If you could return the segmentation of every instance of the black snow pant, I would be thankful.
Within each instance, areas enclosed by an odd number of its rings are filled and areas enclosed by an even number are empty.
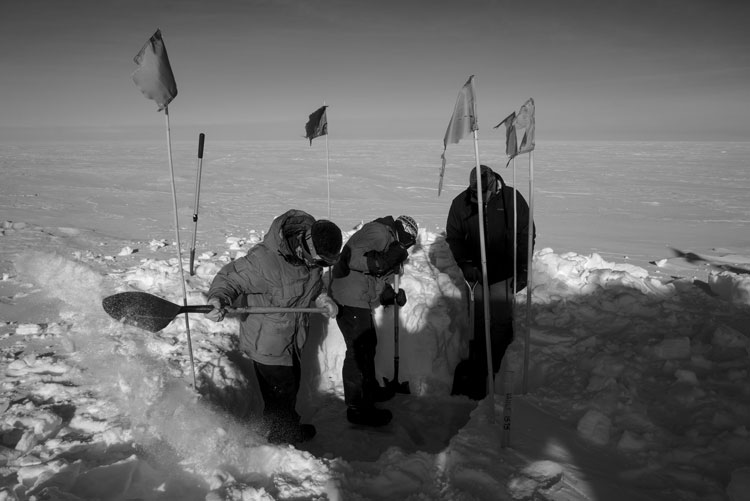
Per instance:
[[[507,348],[513,342],[512,292],[510,288],[510,280],[494,283],[489,286],[490,298],[490,333],[493,373],[496,375],[500,369],[501,363]],[[485,374],[487,365],[485,334],[485,326],[483,294],[483,287],[479,283],[475,290],[475,321],[474,338],[470,343],[470,358],[481,364],[481,368]]]
[[[452,394],[466,395],[475,400],[482,400],[487,394],[487,359],[483,297],[483,290],[482,285],[478,284],[475,290],[475,313],[473,338],[469,344],[469,358],[459,363],[455,370]],[[493,377],[499,372],[504,355],[508,347],[513,342],[512,293],[509,280],[490,285],[490,334]]]
[[[296,411],[297,394],[300,386],[301,370],[298,356],[294,353],[292,366],[274,365],[268,365],[253,361],[255,371],[264,403],[263,415],[272,435],[281,436],[295,432],[299,426],[301,417]]]
[[[377,335],[371,311],[369,308],[363,308],[340,305],[337,323],[345,341],[346,349],[342,372],[345,402],[349,406],[368,408],[374,407],[375,399],[375,389],[379,386],[376,379],[375,366],[375,358],[377,342]]]

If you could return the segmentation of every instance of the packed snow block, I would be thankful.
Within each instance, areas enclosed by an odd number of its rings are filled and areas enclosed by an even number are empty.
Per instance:
[[[15,222],[6,220],[2,224],[2,228],[5,230],[18,230],[23,229],[27,227],[27,223],[23,222]]]
[[[125,256],[133,254],[139,251],[129,246],[127,246],[122,248],[118,254],[118,256]]]
[[[729,272],[723,272],[716,274],[710,274],[708,281],[711,291],[722,298],[735,304],[739,304],[750,305],[750,276],[736,274]]]
[[[697,385],[699,382],[697,376],[693,371],[681,369],[675,370],[675,377],[678,381],[683,382],[694,385]]]
[[[720,325],[714,332],[712,338],[712,345],[727,348],[739,348],[746,349],[750,348],[750,339],[747,335],[742,333],[737,330],[725,325]]]
[[[617,444],[617,448],[622,451],[627,452],[638,452],[643,450],[647,448],[647,442],[633,433],[627,430],[625,430],[621,436]]]
[[[580,419],[577,425],[578,432],[583,438],[592,442],[598,445],[607,445],[609,442],[612,423],[610,418],[598,410],[591,409]]]
[[[736,360],[741,360],[747,358],[750,351],[750,338],[741,332],[726,325],[720,325],[713,333],[711,341],[711,350],[708,357],[715,362],[724,362]]]
[[[726,490],[726,492],[730,501],[739,501],[746,500],[748,491],[750,491],[750,467],[741,467],[731,472],[731,478]]]
[[[691,352],[691,343],[689,337],[681,337],[677,338],[672,338],[664,339],[653,347],[653,353],[656,358],[664,360],[686,359],[690,358]]]
[[[540,492],[551,487],[560,482],[563,478],[563,469],[561,465],[552,461],[546,460],[534,462],[523,469],[520,474],[512,476],[507,485],[507,489],[514,500],[537,499],[545,499],[544,495]]]

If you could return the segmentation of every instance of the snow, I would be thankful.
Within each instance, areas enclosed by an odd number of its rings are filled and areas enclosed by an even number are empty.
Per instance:
[[[164,147],[96,143],[81,149],[63,143],[12,145],[2,155],[0,259],[0,499],[414,500],[571,499],[742,500],[750,483],[750,245],[742,229],[748,220],[750,182],[744,169],[750,143],[602,143],[586,156],[583,143],[538,143],[535,154],[537,239],[529,311],[524,290],[518,295],[516,338],[495,383],[496,395],[479,403],[449,394],[454,367],[467,354],[467,290],[441,233],[449,202],[465,186],[474,150],[449,149],[445,193],[436,198],[440,143],[377,142],[332,142],[331,216],[350,236],[358,224],[389,213],[414,215],[422,230],[400,280],[409,300],[399,313],[400,380],[411,390],[382,405],[394,413],[393,423],[382,430],[351,426],[345,420],[341,377],[344,343],[335,323],[314,315],[305,353],[299,411],[319,432],[312,441],[294,446],[269,445],[257,417],[263,403],[236,347],[236,320],[213,323],[199,314],[189,314],[190,341],[198,386],[195,393],[184,315],[156,334],[113,321],[101,308],[102,298],[127,290],[142,290],[181,305],[183,297]],[[260,242],[273,217],[294,206],[326,218],[325,154],[318,143],[213,143],[207,138],[194,276],[189,274],[188,255],[193,230],[194,144],[175,144],[182,263],[188,304],[203,304],[209,283],[220,267]],[[393,309],[379,309],[377,370],[381,378],[393,378]],[[519,160],[516,184],[509,169],[497,171],[524,192],[526,164]],[[486,163],[501,166],[501,148],[488,148]],[[530,332],[529,368],[524,382],[524,336]],[[712,176],[698,168],[710,158],[717,158]],[[661,165],[689,169],[684,177]],[[510,435],[502,428],[509,416]]]

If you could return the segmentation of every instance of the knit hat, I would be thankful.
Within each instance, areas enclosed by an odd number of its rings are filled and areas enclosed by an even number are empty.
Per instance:
[[[310,238],[306,240],[307,249],[315,259],[319,257],[330,264],[335,263],[338,259],[342,245],[342,233],[338,226],[329,220],[317,220],[311,227],[309,234]]]
[[[418,225],[412,217],[405,215],[400,215],[396,220],[397,223],[400,223],[402,230],[408,234],[416,241],[418,234]]]

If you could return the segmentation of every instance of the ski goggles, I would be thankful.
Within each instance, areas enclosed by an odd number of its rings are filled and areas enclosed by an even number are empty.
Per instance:
[[[497,183],[495,178],[489,178],[485,179],[486,176],[483,175],[482,178],[483,197],[482,197],[485,202],[489,199],[492,194],[496,193],[497,189]],[[478,200],[478,191],[476,181],[474,183],[470,184],[469,189],[471,196],[472,201],[475,202]]]
[[[326,256],[319,254],[315,247],[312,236],[312,232],[311,229],[307,229],[302,247],[302,258],[306,261],[308,265],[313,265],[322,267],[333,266],[338,260],[340,255],[332,256]]]

